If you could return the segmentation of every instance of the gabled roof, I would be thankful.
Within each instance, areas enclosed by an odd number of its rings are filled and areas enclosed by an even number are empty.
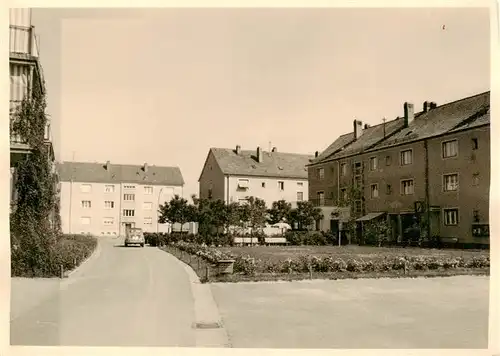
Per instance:
[[[409,123],[408,127],[404,127],[404,118],[400,118],[363,129],[362,135],[356,140],[352,140],[343,149],[337,148],[349,137],[353,138],[353,133],[342,135],[313,161],[311,165],[342,158],[364,152],[427,138],[489,124],[490,120],[490,91],[459,100],[436,107],[427,112],[415,113],[414,120]]]
[[[110,163],[109,169],[106,169],[106,163],[76,162],[64,162],[58,164],[57,168],[60,175],[60,181],[70,181],[94,183],[109,183],[113,184],[124,183],[129,183],[155,185],[180,186],[184,185],[184,181],[179,167],[164,167],[152,165],[147,167],[146,173],[141,165],[134,165],[114,164]]]
[[[225,175],[255,176],[266,177],[307,179],[308,175],[306,166],[313,157],[312,155],[297,154],[293,153],[272,152],[262,151],[263,160],[259,163],[256,158],[256,150],[241,150],[239,154],[236,154],[235,150],[224,148],[211,148],[210,151],[214,156],[220,168]]]
[[[363,129],[363,132],[361,136],[339,152],[330,158],[336,159],[346,157],[355,154],[363,152],[370,149],[375,145],[385,140],[403,127],[404,123],[404,118],[396,118],[396,119],[389,121]]]
[[[320,155],[311,163],[313,164],[325,162],[331,160],[345,157],[368,150],[378,143],[382,141],[402,128],[404,124],[404,118],[397,118],[394,120],[388,121],[384,123],[364,128],[361,136],[355,141],[353,133],[346,134],[341,136]],[[330,147],[338,146],[344,142],[347,144],[335,150],[331,150]],[[350,138],[350,141],[349,141],[345,138]],[[344,137],[344,139],[339,139]]]
[[[349,133],[342,135],[329,146],[315,158],[311,161],[311,165],[313,165],[322,161],[326,159],[340,150],[349,144],[354,140],[354,134],[352,133]]]
[[[388,146],[395,145],[405,142],[415,141],[441,135],[446,133],[459,131],[464,129],[489,123],[490,92],[486,92],[480,94],[459,100],[439,106],[427,112],[421,112],[410,124],[380,144],[375,148],[380,148]]]

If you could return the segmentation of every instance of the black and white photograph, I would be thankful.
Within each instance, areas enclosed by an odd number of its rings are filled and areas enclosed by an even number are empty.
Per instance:
[[[16,7],[14,1],[4,10],[8,24],[9,83],[3,75],[7,92],[10,152],[9,204],[5,212],[4,244],[2,294],[9,310],[7,355],[22,346],[207,348],[266,349],[456,349],[496,353],[499,339],[493,336],[493,282],[490,278],[490,228],[494,219],[494,139],[489,128],[495,99],[493,43],[499,42],[497,10],[488,1],[461,6],[377,7],[294,7],[209,7],[105,7]]]

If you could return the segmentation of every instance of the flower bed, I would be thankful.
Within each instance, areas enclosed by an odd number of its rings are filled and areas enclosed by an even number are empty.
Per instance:
[[[210,274],[209,281],[219,281],[234,282],[248,280],[254,281],[263,280],[318,278],[322,279],[400,277],[468,275],[489,275],[490,257],[482,251],[447,251],[423,249],[392,249],[373,247],[351,247],[345,248],[315,247],[314,251],[303,248],[254,247],[248,248],[218,248],[205,246],[184,242],[179,242],[169,245],[177,251],[182,251],[193,256],[198,256],[214,269],[218,262],[225,260],[234,260],[232,275],[218,276],[215,269]],[[205,277],[205,271],[201,269],[201,277]]]
[[[198,245],[181,241],[174,244],[174,246],[180,250],[188,253],[194,255],[196,255],[211,263],[217,263],[224,260],[231,260],[235,258],[231,255],[223,252],[215,248],[206,246]]]
[[[370,260],[359,258],[351,258],[346,260],[332,256],[321,257],[308,255],[300,256],[279,261],[273,261],[258,259],[248,256],[237,256],[235,260],[234,271],[241,274],[250,275],[270,273],[301,273],[316,272],[320,273],[335,272],[355,272],[362,273],[369,272],[406,271],[446,270],[453,269],[488,269],[490,265],[490,260],[489,256],[474,256],[468,259],[461,257],[447,257],[433,256],[425,257],[415,256],[385,257],[381,259]]]

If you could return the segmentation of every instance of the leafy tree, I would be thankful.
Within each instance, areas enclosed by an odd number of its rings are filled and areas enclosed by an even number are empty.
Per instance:
[[[206,239],[211,232],[211,228],[213,219],[213,216],[211,208],[209,199],[201,198],[197,198],[195,194],[192,197],[195,209],[195,212],[193,218],[194,221],[198,222],[198,230],[200,235]]]
[[[379,248],[383,242],[388,241],[388,237],[390,236],[391,231],[391,227],[386,219],[377,219],[364,224],[364,229],[365,241],[369,244],[377,245]]]
[[[183,233],[183,225],[188,222],[193,221],[196,216],[196,209],[194,205],[189,205],[187,200],[183,198],[179,197],[179,195],[175,195],[170,201],[165,203],[159,207],[159,217],[158,222],[162,224],[168,222],[172,224],[178,223],[182,226],[180,232]]]
[[[356,210],[356,201],[360,201],[363,195],[361,189],[353,185],[348,188],[345,198],[342,196],[338,197],[337,203],[336,205],[340,207],[349,207],[350,212],[348,221],[346,222],[345,227],[350,237],[350,241],[357,241],[357,224],[356,219],[359,214]]]
[[[268,211],[269,218],[268,221],[271,224],[282,223],[280,222],[288,223],[290,219],[290,214],[292,210],[291,203],[289,203],[284,200],[280,200],[272,203],[272,207]]]
[[[241,226],[241,209],[240,205],[236,202],[231,202],[233,203],[227,204],[225,206],[223,217],[223,225],[227,233],[228,231],[229,234],[230,227],[233,226]]]
[[[256,229],[261,228],[265,226],[267,219],[267,210],[266,206],[265,201],[259,198],[251,196],[247,199],[248,203],[243,205],[248,207],[243,216],[244,217],[248,216],[248,224],[251,229],[251,244],[255,230]]]
[[[216,228],[216,233],[217,237],[219,236],[219,232],[221,228],[224,228],[227,218],[226,213],[227,215],[227,210],[224,201],[223,201],[219,199],[217,200],[212,200],[209,205],[210,207],[212,219],[213,226]]]
[[[319,220],[323,218],[323,215],[320,208],[314,206],[312,202],[308,201],[301,201],[297,203],[297,208],[291,210],[290,215],[290,221],[297,224],[299,230],[306,228],[313,224],[314,222]]]
[[[57,275],[56,253],[61,232],[59,226],[60,220],[57,195],[49,148],[45,141],[45,130],[47,119],[45,112],[46,104],[45,95],[37,81],[35,81],[31,96],[26,95],[14,114],[9,133],[18,135],[30,146],[31,152],[15,164],[17,178],[15,182],[15,188],[17,195],[10,218],[11,246],[11,270],[13,275],[29,274],[35,276]]]

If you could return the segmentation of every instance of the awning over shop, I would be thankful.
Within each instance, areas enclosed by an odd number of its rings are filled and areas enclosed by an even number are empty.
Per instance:
[[[385,212],[372,212],[374,213],[369,213],[362,217],[357,219],[356,221],[361,222],[365,221],[369,221],[373,219],[377,218],[385,214]]]

